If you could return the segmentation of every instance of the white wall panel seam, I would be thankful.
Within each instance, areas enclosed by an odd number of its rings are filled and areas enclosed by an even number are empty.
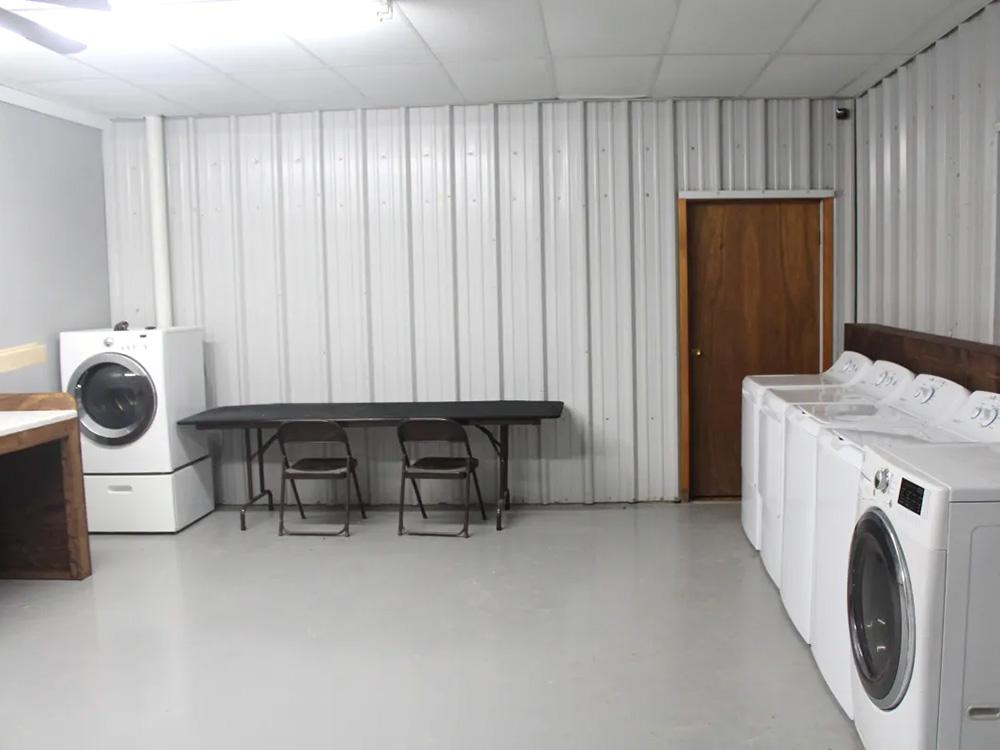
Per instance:
[[[414,261],[412,187],[411,116],[413,110],[400,109],[404,130],[403,141],[403,193],[405,224],[405,244],[407,252],[407,274],[409,290],[408,296],[410,325],[408,327],[410,342],[409,355],[410,377],[410,398],[416,400],[418,391],[417,350],[418,342],[415,322],[415,266]]]
[[[630,287],[629,312],[631,323],[629,335],[631,363],[632,459],[632,500],[639,500],[639,453],[637,449],[639,442],[639,424],[640,420],[638,395],[638,347],[636,337],[637,308],[636,303],[636,286],[635,231],[636,221],[635,198],[635,156],[633,136],[633,102],[625,102],[625,126],[626,147],[625,151],[627,178],[628,218],[629,238],[628,246],[629,254],[629,271],[628,278]]]
[[[462,360],[459,318],[459,288],[460,280],[458,276],[458,242],[456,172],[458,167],[455,152],[456,132],[454,107],[450,105],[447,109],[448,115],[448,132],[446,148],[449,167],[448,174],[450,237],[450,260],[452,271],[452,335],[454,340],[453,381],[453,390],[456,399],[461,397],[461,364]]]
[[[288,371],[290,353],[286,333],[289,325],[288,302],[286,291],[286,260],[283,233],[283,205],[285,198],[285,187],[281,167],[281,122],[278,113],[272,113],[270,117],[270,153],[274,186],[274,199],[272,203],[272,239],[276,263],[275,291],[279,321],[277,328],[278,368],[278,388],[281,400],[290,400],[289,376]]]
[[[369,151],[368,136],[368,112],[364,110],[357,110],[360,145],[358,157],[358,172],[360,176],[362,197],[361,223],[363,235],[364,291],[366,330],[366,351],[368,362],[367,372],[368,376],[368,400],[375,400],[374,363],[374,347],[372,334],[373,322],[372,299],[371,247],[370,228],[368,220],[370,213],[370,205],[368,155]]]
[[[236,337],[238,366],[238,396],[242,403],[250,398],[248,381],[250,370],[247,355],[247,332],[245,322],[246,315],[245,284],[242,233],[240,222],[241,210],[240,191],[236,189],[239,184],[240,164],[238,118],[231,115],[227,120],[229,127],[230,186],[233,204],[231,214],[232,229],[233,255],[236,272],[236,311],[237,333]]]

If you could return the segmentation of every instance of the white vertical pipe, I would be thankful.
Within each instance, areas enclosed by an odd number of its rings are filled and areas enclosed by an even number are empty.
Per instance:
[[[147,183],[150,212],[150,229],[153,264],[155,320],[157,327],[164,328],[171,326],[173,321],[170,268],[167,206],[166,171],[163,120],[162,116],[145,116]]]

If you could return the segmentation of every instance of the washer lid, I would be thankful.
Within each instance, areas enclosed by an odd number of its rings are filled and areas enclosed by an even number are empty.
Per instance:
[[[868,696],[878,708],[888,711],[899,705],[907,691],[912,673],[915,655],[915,619],[913,593],[908,570],[899,541],[886,515],[878,508],[873,507],[863,514],[856,525],[851,545],[848,573],[848,618],[855,669]]]
[[[83,362],[72,375],[68,384],[68,391],[75,396],[78,408],[81,430],[91,440],[104,445],[124,445],[134,442],[146,432],[156,415],[157,401],[155,386],[148,373],[137,361],[123,354],[108,352],[96,355]]]

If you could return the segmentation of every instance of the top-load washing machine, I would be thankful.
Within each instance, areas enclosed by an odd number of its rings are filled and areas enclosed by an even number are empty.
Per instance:
[[[786,374],[754,375],[745,377],[742,382],[741,464],[742,478],[741,519],[744,533],[756,550],[760,548],[761,505],[758,484],[758,464],[757,443],[760,406],[765,392],[771,389],[831,385],[847,385],[860,379],[872,363],[870,359],[857,352],[845,351],[829,369],[819,374]]]
[[[918,444],[986,443],[1000,440],[1000,432],[989,419],[994,419],[1000,406],[1000,394],[980,391],[973,393],[950,419],[936,426],[929,425],[917,431],[865,430],[833,428],[819,435],[816,477],[815,529],[810,642],[813,656],[821,674],[838,703],[848,716],[853,716],[851,647],[847,621],[845,592],[851,533],[857,518],[857,499],[866,447],[883,447],[892,451],[896,446]]]
[[[934,375],[922,374],[915,378],[910,387],[883,403],[797,404],[787,411],[785,430],[784,484],[782,514],[781,597],[789,617],[804,640],[810,643],[814,551],[818,440],[821,431],[835,426],[900,434],[920,433],[925,426],[938,424],[952,418],[969,396],[968,390],[954,382]]]
[[[179,530],[212,510],[214,503],[207,443],[203,434],[177,428],[177,420],[206,408],[202,332],[198,327],[115,331],[105,329],[68,332],[60,334],[60,363],[64,389],[75,397],[78,409],[89,527],[91,531],[123,532],[170,532]]]
[[[761,521],[761,557],[768,574],[780,588],[784,470],[785,417],[790,407],[800,403],[849,403],[866,404],[883,402],[893,398],[906,389],[915,377],[909,370],[895,363],[879,360],[866,370],[860,379],[847,385],[773,389],[764,394],[760,411],[758,438],[758,481],[762,506]]]
[[[847,608],[855,675],[853,689],[856,728],[867,750],[993,750],[1000,747],[1000,652],[995,641],[1000,630],[1000,601],[997,578],[1000,567],[1000,448],[995,445],[923,445],[867,449],[863,464],[858,518],[851,542],[848,567]]]

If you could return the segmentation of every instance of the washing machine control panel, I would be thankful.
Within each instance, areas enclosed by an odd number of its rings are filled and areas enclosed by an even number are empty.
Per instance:
[[[961,411],[947,427],[952,430],[967,438],[977,442],[1000,443],[1000,394],[991,392],[980,391],[973,394],[966,402]]]
[[[118,339],[112,336],[105,337],[102,342],[105,348],[112,351],[125,352],[146,352],[150,346],[146,340],[146,334],[139,334],[137,338],[135,335],[123,336]]]

